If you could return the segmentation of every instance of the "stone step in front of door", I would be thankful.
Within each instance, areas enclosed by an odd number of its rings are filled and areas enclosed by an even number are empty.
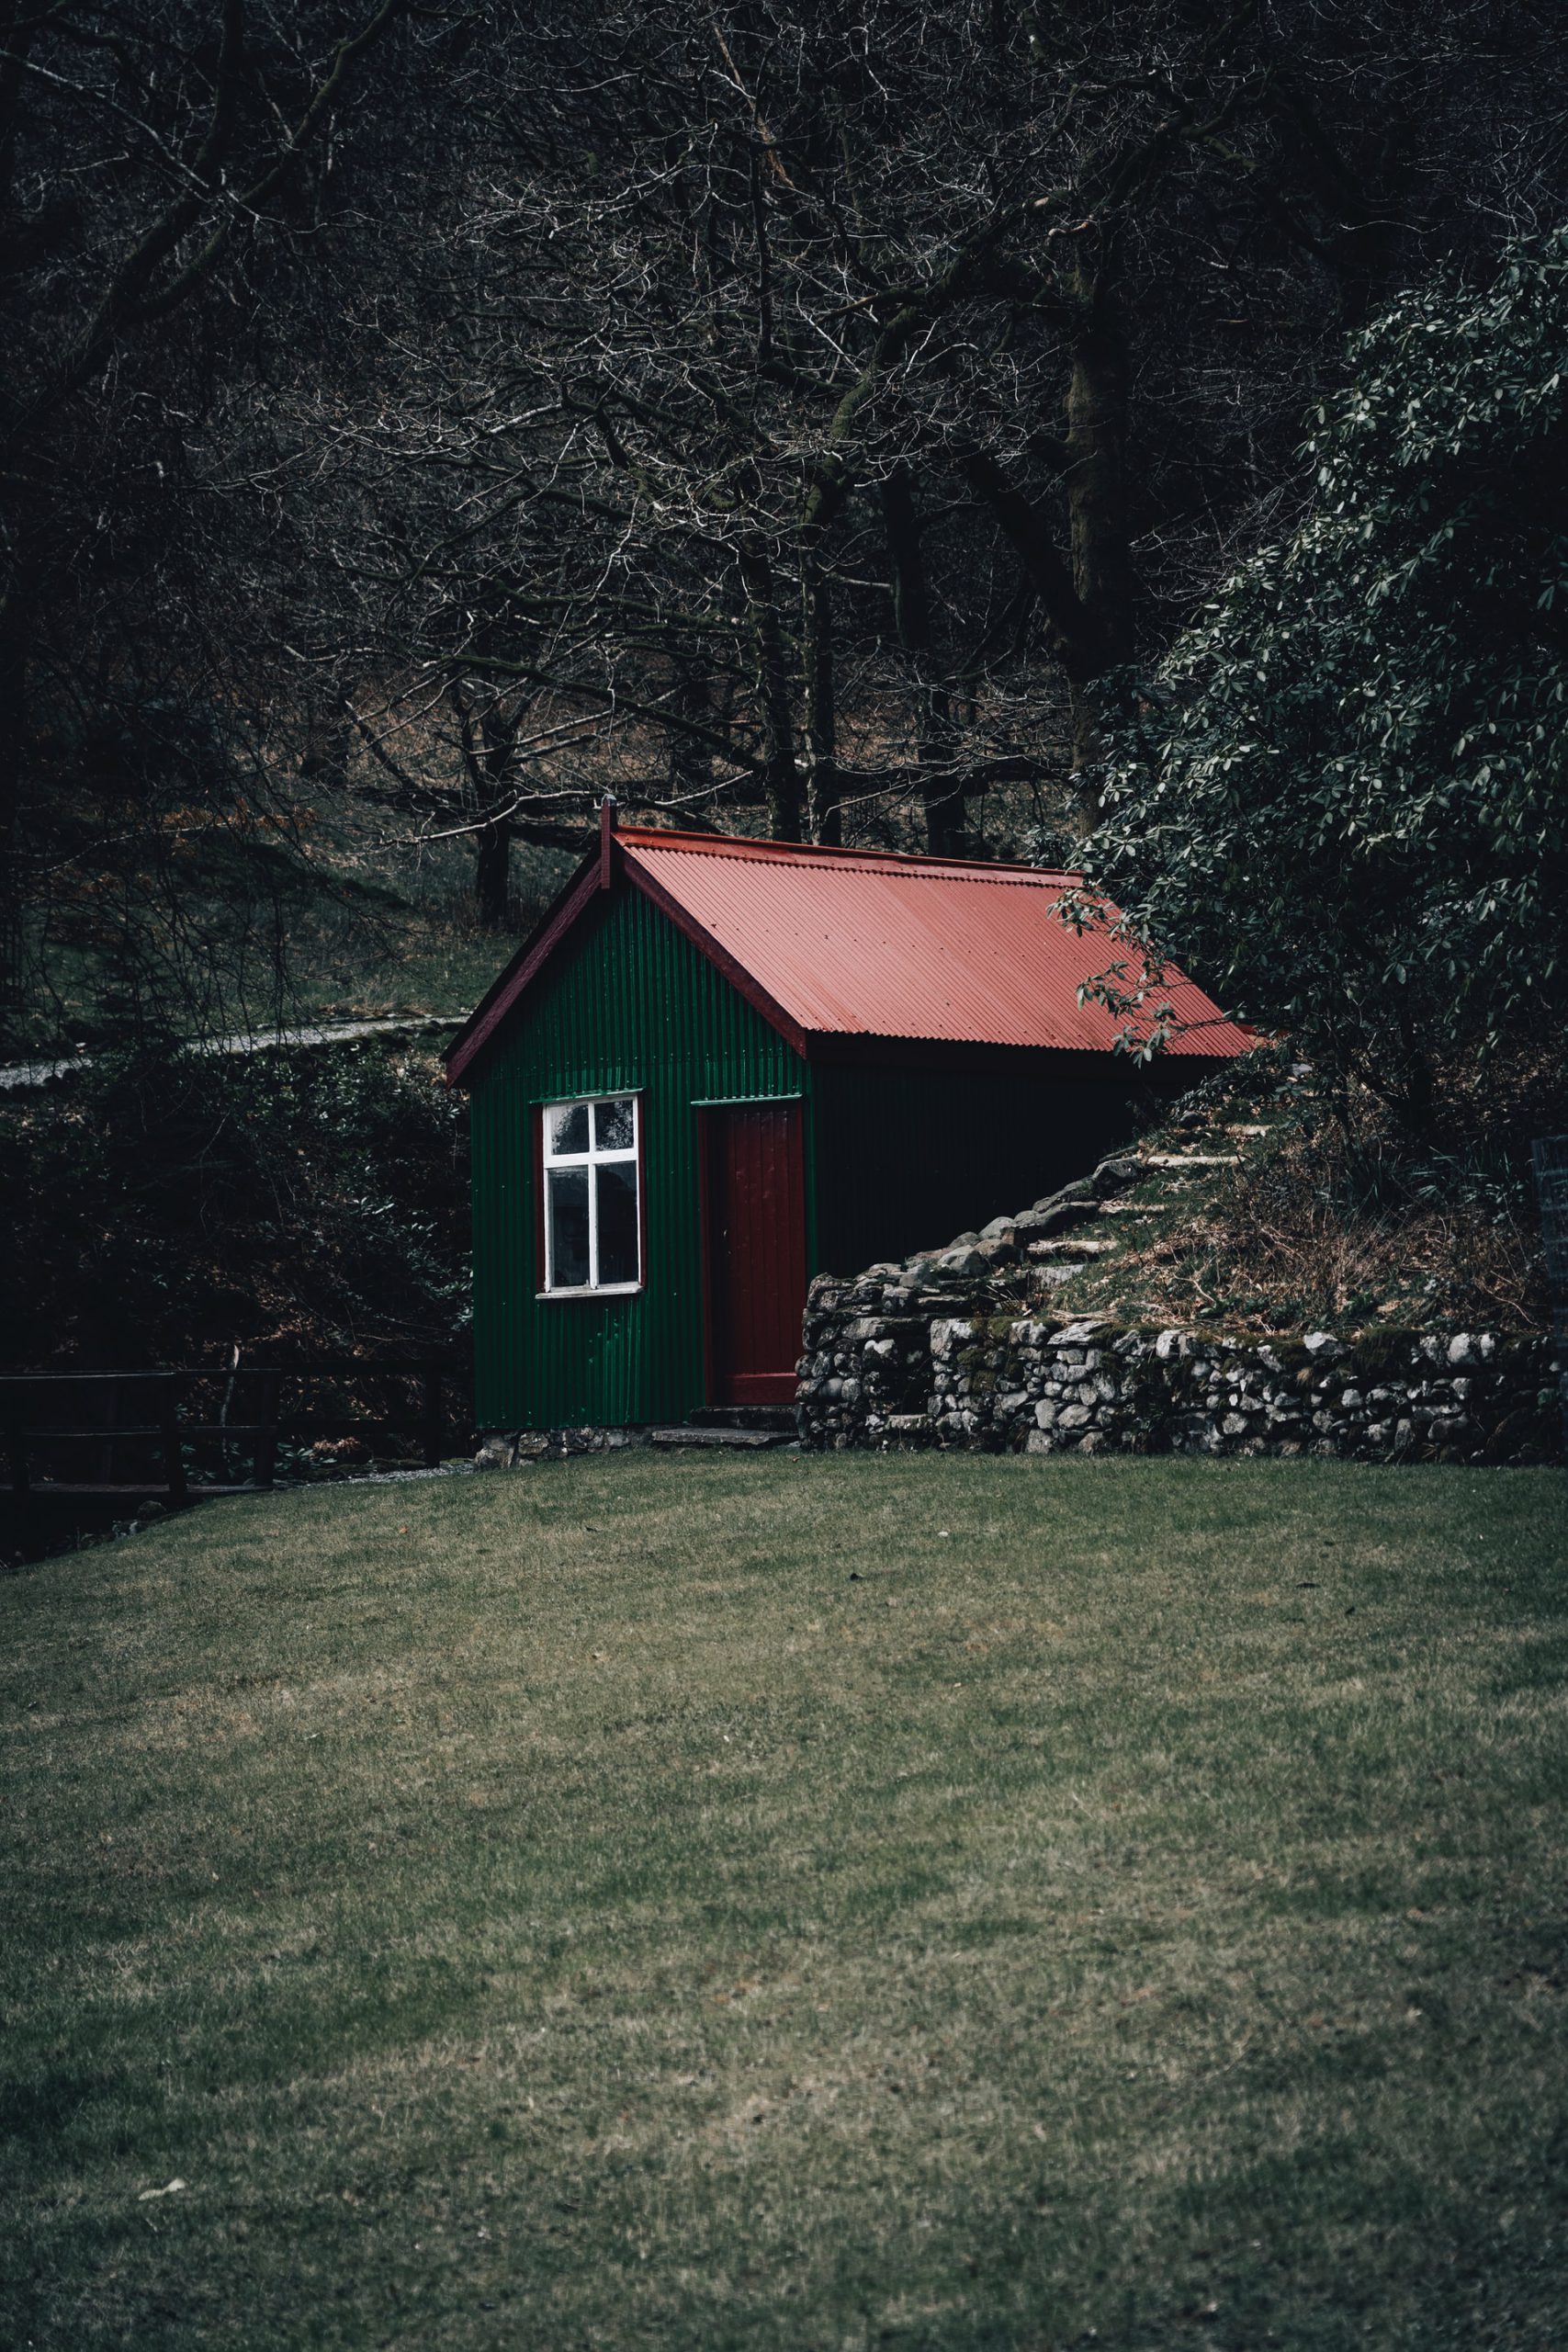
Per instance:
[[[796,1426],[794,1406],[746,1405],[724,1405],[695,1408],[689,1413],[687,1427],[772,1431],[794,1437]]]
[[[684,1424],[649,1429],[649,1443],[662,1448],[687,1447],[766,1449],[786,1443],[793,1435],[793,1425],[789,1430]]]

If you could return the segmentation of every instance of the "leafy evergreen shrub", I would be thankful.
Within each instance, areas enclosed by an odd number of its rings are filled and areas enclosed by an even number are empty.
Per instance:
[[[1434,1065],[1455,1053],[1560,1044],[1568,997],[1568,230],[1518,245],[1487,291],[1445,284],[1405,295],[1357,341],[1350,387],[1316,413],[1313,511],[1292,538],[1247,563],[1111,733],[1103,822],[1087,848],[1089,875],[1125,909],[1133,939],[1169,946],[1230,1006],[1287,1032],[1329,1073],[1361,1077],[1419,1128],[1428,1114]],[[1142,995],[1143,1034],[1157,1004],[1157,988]]]
[[[370,1345],[388,1354],[458,1341],[468,1327],[467,1121],[429,1056],[389,1053],[379,1043],[332,1049],[274,1049],[242,1058],[168,1049],[105,1062],[0,1110],[0,1216],[16,1242],[0,1267],[0,1322],[11,1366],[210,1362],[234,1345],[274,1361]]]

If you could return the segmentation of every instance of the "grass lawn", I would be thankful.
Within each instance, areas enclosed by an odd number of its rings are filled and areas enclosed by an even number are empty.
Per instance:
[[[1561,2347],[1568,2339],[1567,1489],[1561,1476],[1270,1464],[778,1456],[588,1459],[525,1474],[243,1500],[0,1584],[0,1708],[6,1746],[0,2343],[19,2347],[678,2347],[680,2352],[1060,2352],[1060,2346]]]

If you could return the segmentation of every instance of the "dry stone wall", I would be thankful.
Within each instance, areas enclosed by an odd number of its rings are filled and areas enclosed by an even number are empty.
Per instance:
[[[995,1452],[1172,1452],[1213,1455],[1318,1455],[1384,1462],[1535,1463],[1563,1458],[1563,1425],[1551,1340],[1546,1335],[1419,1331],[1385,1328],[1350,1339],[1325,1330],[1267,1340],[1192,1329],[1135,1328],[1051,1315],[1051,1290],[1078,1272],[1121,1196],[1157,1169],[1174,1172],[1235,1163],[1236,1157],[1126,1153],[1108,1157],[1086,1178],[949,1246],[848,1279],[819,1277],[809,1289],[796,1415],[803,1444],[816,1449],[941,1447]]]
[[[1094,1320],[1057,1324],[1020,1311],[993,1274],[912,1282],[901,1272],[845,1282],[822,1277],[811,1286],[797,1409],[803,1444],[818,1449],[938,1447],[1037,1453],[1170,1452],[1214,1455],[1321,1455],[1385,1462],[1530,1463],[1561,1458],[1562,1440],[1551,1340],[1529,1334],[1378,1332],[1354,1341],[1320,1330],[1293,1340],[1232,1339],[1195,1330],[1123,1329]]]

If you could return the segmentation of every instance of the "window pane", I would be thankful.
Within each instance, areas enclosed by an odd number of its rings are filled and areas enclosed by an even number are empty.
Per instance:
[[[594,1107],[595,1146],[598,1150],[624,1150],[632,1148],[635,1141],[633,1099],[629,1097],[598,1102]]]
[[[637,1167],[635,1161],[603,1163],[596,1170],[598,1205],[599,1279],[602,1285],[636,1283],[638,1278],[638,1252]]]
[[[585,1169],[550,1170],[547,1174],[550,1224],[550,1288],[586,1287],[590,1278],[589,1238],[589,1171]]]
[[[585,1153],[589,1148],[588,1106],[585,1102],[550,1107],[547,1113],[547,1150],[553,1155]]]

